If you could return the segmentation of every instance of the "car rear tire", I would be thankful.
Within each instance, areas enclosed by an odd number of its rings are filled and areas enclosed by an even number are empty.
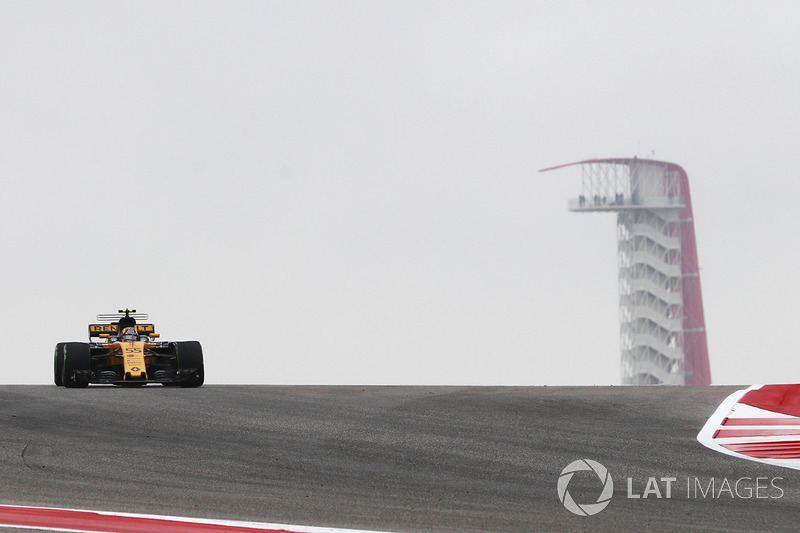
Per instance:
[[[204,381],[204,369],[202,348],[199,342],[195,341],[175,342],[178,370],[195,369],[195,372],[188,376],[186,376],[184,380],[180,382],[180,386],[186,388],[191,388],[200,387]]]
[[[54,357],[54,381],[56,386],[63,386],[63,368],[64,358],[63,347],[68,343],[58,343],[55,348]]]
[[[88,382],[85,377],[76,376],[76,372],[91,370],[91,356],[89,344],[83,343],[64,343],[63,348],[63,366],[62,381],[64,386],[68,388],[84,388],[88,386]]]

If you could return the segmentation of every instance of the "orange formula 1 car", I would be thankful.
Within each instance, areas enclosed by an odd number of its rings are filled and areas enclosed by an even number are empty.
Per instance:
[[[150,383],[160,383],[165,386],[200,387],[204,381],[203,353],[200,343],[196,341],[170,342],[160,341],[153,324],[138,324],[137,320],[148,320],[148,315],[127,309],[116,314],[97,315],[97,320],[104,323],[89,325],[89,343],[75,342],[57,343],[54,356],[54,379],[56,385],[72,388],[86,387],[90,384],[143,385]]]

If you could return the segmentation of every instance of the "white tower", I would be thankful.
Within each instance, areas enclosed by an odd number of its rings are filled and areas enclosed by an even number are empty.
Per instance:
[[[551,170],[572,165],[582,165],[582,188],[579,198],[568,202],[569,211],[590,212],[606,211],[618,213],[618,248],[620,311],[621,372],[623,384],[710,385],[710,375],[694,229],[687,175],[681,167],[672,163],[634,158],[594,159],[546,169]]]

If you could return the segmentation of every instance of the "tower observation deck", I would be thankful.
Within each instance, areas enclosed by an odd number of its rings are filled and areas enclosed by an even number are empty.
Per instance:
[[[617,212],[617,225],[620,311],[621,372],[623,384],[707,385],[711,382],[697,252],[688,177],[684,169],[673,163],[634,158],[592,159],[545,169],[543,172],[580,164],[582,171],[582,188],[579,197],[568,202],[568,209],[573,212]]]

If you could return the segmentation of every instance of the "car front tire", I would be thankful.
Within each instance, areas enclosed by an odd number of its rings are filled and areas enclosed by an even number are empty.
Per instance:
[[[64,350],[62,382],[65,387],[70,388],[84,388],[88,386],[88,382],[85,377],[80,377],[75,374],[79,371],[87,371],[91,370],[91,355],[89,345],[85,343],[64,343]]]
[[[204,369],[202,348],[199,342],[195,341],[175,342],[178,368],[179,372],[185,369],[196,369],[195,372],[180,382],[180,386],[186,388],[193,388],[200,387],[204,382]]]

